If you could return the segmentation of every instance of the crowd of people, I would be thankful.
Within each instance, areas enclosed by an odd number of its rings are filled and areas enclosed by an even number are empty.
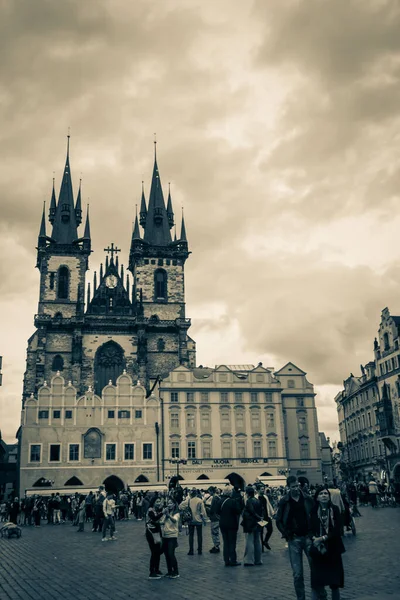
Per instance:
[[[167,570],[165,577],[175,579],[180,576],[176,552],[179,536],[185,528],[188,534],[188,555],[203,554],[203,528],[206,523],[210,524],[213,547],[208,552],[222,555],[225,567],[255,567],[263,565],[262,554],[271,550],[270,540],[274,529],[273,522],[285,541],[293,574],[294,588],[298,600],[305,599],[303,555],[307,558],[311,571],[312,599],[318,600],[327,598],[326,586],[331,588],[332,600],[340,600],[340,590],[344,585],[342,555],[345,550],[342,539],[344,530],[349,529],[351,514],[361,516],[357,507],[369,503],[374,507],[379,505],[381,495],[394,495],[394,490],[372,479],[368,484],[344,483],[340,488],[327,481],[319,486],[301,485],[295,476],[288,476],[286,487],[269,488],[258,481],[243,491],[228,484],[222,489],[211,487],[207,490],[184,489],[176,477],[171,479],[168,492],[132,492],[128,489],[115,494],[101,486],[97,491],[85,495],[76,493],[69,496],[53,493],[47,498],[38,494],[0,504],[0,519],[23,526],[60,525],[68,523],[77,527],[76,532],[83,533],[87,523],[93,532],[101,532],[103,542],[116,540],[116,521],[132,518],[144,522],[146,538],[150,552],[149,579],[159,579],[163,576],[160,570],[160,560],[164,554]],[[243,563],[237,557],[237,536],[241,526],[245,539]]]

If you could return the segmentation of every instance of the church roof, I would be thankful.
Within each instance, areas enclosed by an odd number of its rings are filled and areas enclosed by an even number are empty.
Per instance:
[[[67,154],[65,166],[54,221],[52,235],[53,241],[60,244],[72,244],[77,238],[77,226],[74,203],[72,182],[69,158],[69,135],[68,137]]]
[[[163,195],[162,186],[156,157],[155,155],[151,187],[145,225],[144,241],[152,245],[161,246],[166,246],[172,243],[168,218]]]

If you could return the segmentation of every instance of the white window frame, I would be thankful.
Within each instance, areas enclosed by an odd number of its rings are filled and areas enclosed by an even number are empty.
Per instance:
[[[28,462],[31,464],[38,464],[42,463],[43,459],[43,444],[41,443],[31,443],[29,444],[28,455]],[[38,461],[31,461],[31,447],[33,446],[40,446],[40,460]]]
[[[171,440],[171,445],[170,449],[171,453],[171,458],[174,459],[180,459],[181,451],[180,453],[181,448],[181,444],[179,440]],[[173,456],[173,449],[176,450],[178,450],[178,456]],[[173,444],[177,445],[177,447],[173,448]]]
[[[262,456],[262,440],[260,439],[253,439],[252,443],[253,449],[253,458],[261,458]],[[258,446],[256,447],[259,447],[259,455],[256,455],[255,448],[257,443]]]
[[[129,442],[124,442],[123,447],[123,456],[122,458],[124,462],[132,462],[136,461],[136,443],[132,441],[127,441]],[[125,449],[126,445],[133,445],[133,455],[134,455],[133,459],[128,458],[130,459],[125,458]]]
[[[236,441],[236,454],[238,459],[243,459],[247,458],[247,440],[243,439]],[[240,456],[239,447],[241,447],[242,448],[244,452],[243,456]]]
[[[189,440],[191,439],[187,440],[187,453],[188,459],[192,460],[196,460],[197,458],[197,447],[196,440]],[[195,444],[191,448],[192,451],[194,448],[194,456],[189,456],[189,443],[191,444]]]
[[[115,442],[105,442],[104,445],[104,459],[105,463],[113,463],[117,461],[118,455],[118,450],[117,443]],[[107,446],[110,445],[114,445],[115,447],[115,458],[113,459],[107,459]]]
[[[60,464],[62,461],[62,443],[54,442],[50,442],[52,443],[48,443],[48,461],[46,462],[53,464],[53,463],[58,464]],[[57,461],[51,461],[50,458],[50,447],[52,446],[59,446],[60,448],[60,455],[59,453],[60,459]]]
[[[75,464],[81,462],[82,455],[81,452],[81,443],[77,442],[71,442],[73,443],[68,443],[67,453],[68,451],[67,458],[67,463],[70,463]],[[70,460],[70,446],[72,446],[73,445],[78,445],[79,449],[79,456],[78,460]]]
[[[202,440],[202,458],[209,459],[213,458],[212,457],[212,440],[210,439]],[[205,445],[209,445],[209,456],[205,456],[204,447]]]
[[[175,412],[176,411],[171,411],[170,414],[170,428],[176,430],[174,429],[179,429],[180,425],[180,418],[179,411]],[[173,416],[177,417],[177,425],[176,423],[176,425],[172,422],[176,419],[173,419]]]
[[[150,441],[146,442],[142,442],[142,460],[145,461],[154,461],[154,443]],[[152,458],[145,458],[144,455],[144,445],[151,445],[152,451]]]
[[[222,458],[232,458],[232,440],[230,439],[226,440],[226,439],[221,441],[221,452]],[[228,445],[229,445],[229,449],[228,456],[224,456],[225,449],[224,448],[224,443]]]

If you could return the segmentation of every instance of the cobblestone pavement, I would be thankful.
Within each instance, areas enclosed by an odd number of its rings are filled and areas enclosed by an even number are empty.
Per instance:
[[[0,600],[115,600],[128,598],[190,600],[210,594],[218,599],[255,598],[259,600],[283,600],[295,598],[287,551],[275,528],[271,541],[272,551],[263,554],[264,566],[249,568],[225,568],[221,555],[208,554],[211,547],[209,523],[204,530],[204,555],[187,556],[189,538],[184,534],[180,536],[177,554],[181,576],[178,580],[148,580],[149,551],[144,536],[144,523],[133,520],[117,523],[117,541],[102,543],[101,534],[92,532],[90,523],[85,525],[85,533],[77,533],[77,528],[66,524],[55,526],[44,524],[39,528],[24,527],[21,539],[0,539]],[[344,555],[345,587],[342,593],[342,600],[400,600],[400,572],[399,567],[400,543],[400,509],[381,509],[361,508],[363,517],[356,520],[357,536],[346,535],[345,540],[347,551]],[[244,541],[243,535],[239,533],[238,556],[242,561]],[[307,600],[310,599],[308,568],[305,564]],[[165,573],[165,562],[162,556],[161,567]]]

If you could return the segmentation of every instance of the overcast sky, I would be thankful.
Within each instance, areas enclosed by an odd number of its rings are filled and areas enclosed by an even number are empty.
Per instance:
[[[169,181],[175,213],[179,216],[183,205],[191,255],[186,264],[187,316],[192,318],[191,336],[197,341],[198,365],[259,363],[279,369],[290,360],[306,372],[316,387],[320,430],[338,440],[336,407],[333,399],[345,378],[373,357],[373,342],[384,306],[400,315],[399,204],[400,176],[400,4],[395,0],[62,0],[2,0],[0,12],[0,182],[2,258],[0,264],[0,353],[3,357],[3,386],[0,390],[0,426],[5,440],[12,442],[19,423],[27,338],[34,332],[33,316],[37,310],[39,273],[34,264],[43,200],[49,201],[54,171],[57,195],[64,166],[67,131],[71,128],[71,168],[76,194],[81,176],[83,203],[90,202],[92,242],[90,281],[104,256],[103,248],[113,240],[122,250],[120,260],[127,266],[132,224],[143,181],[147,198],[153,163],[153,133],[157,133],[158,162],[165,195]]]

